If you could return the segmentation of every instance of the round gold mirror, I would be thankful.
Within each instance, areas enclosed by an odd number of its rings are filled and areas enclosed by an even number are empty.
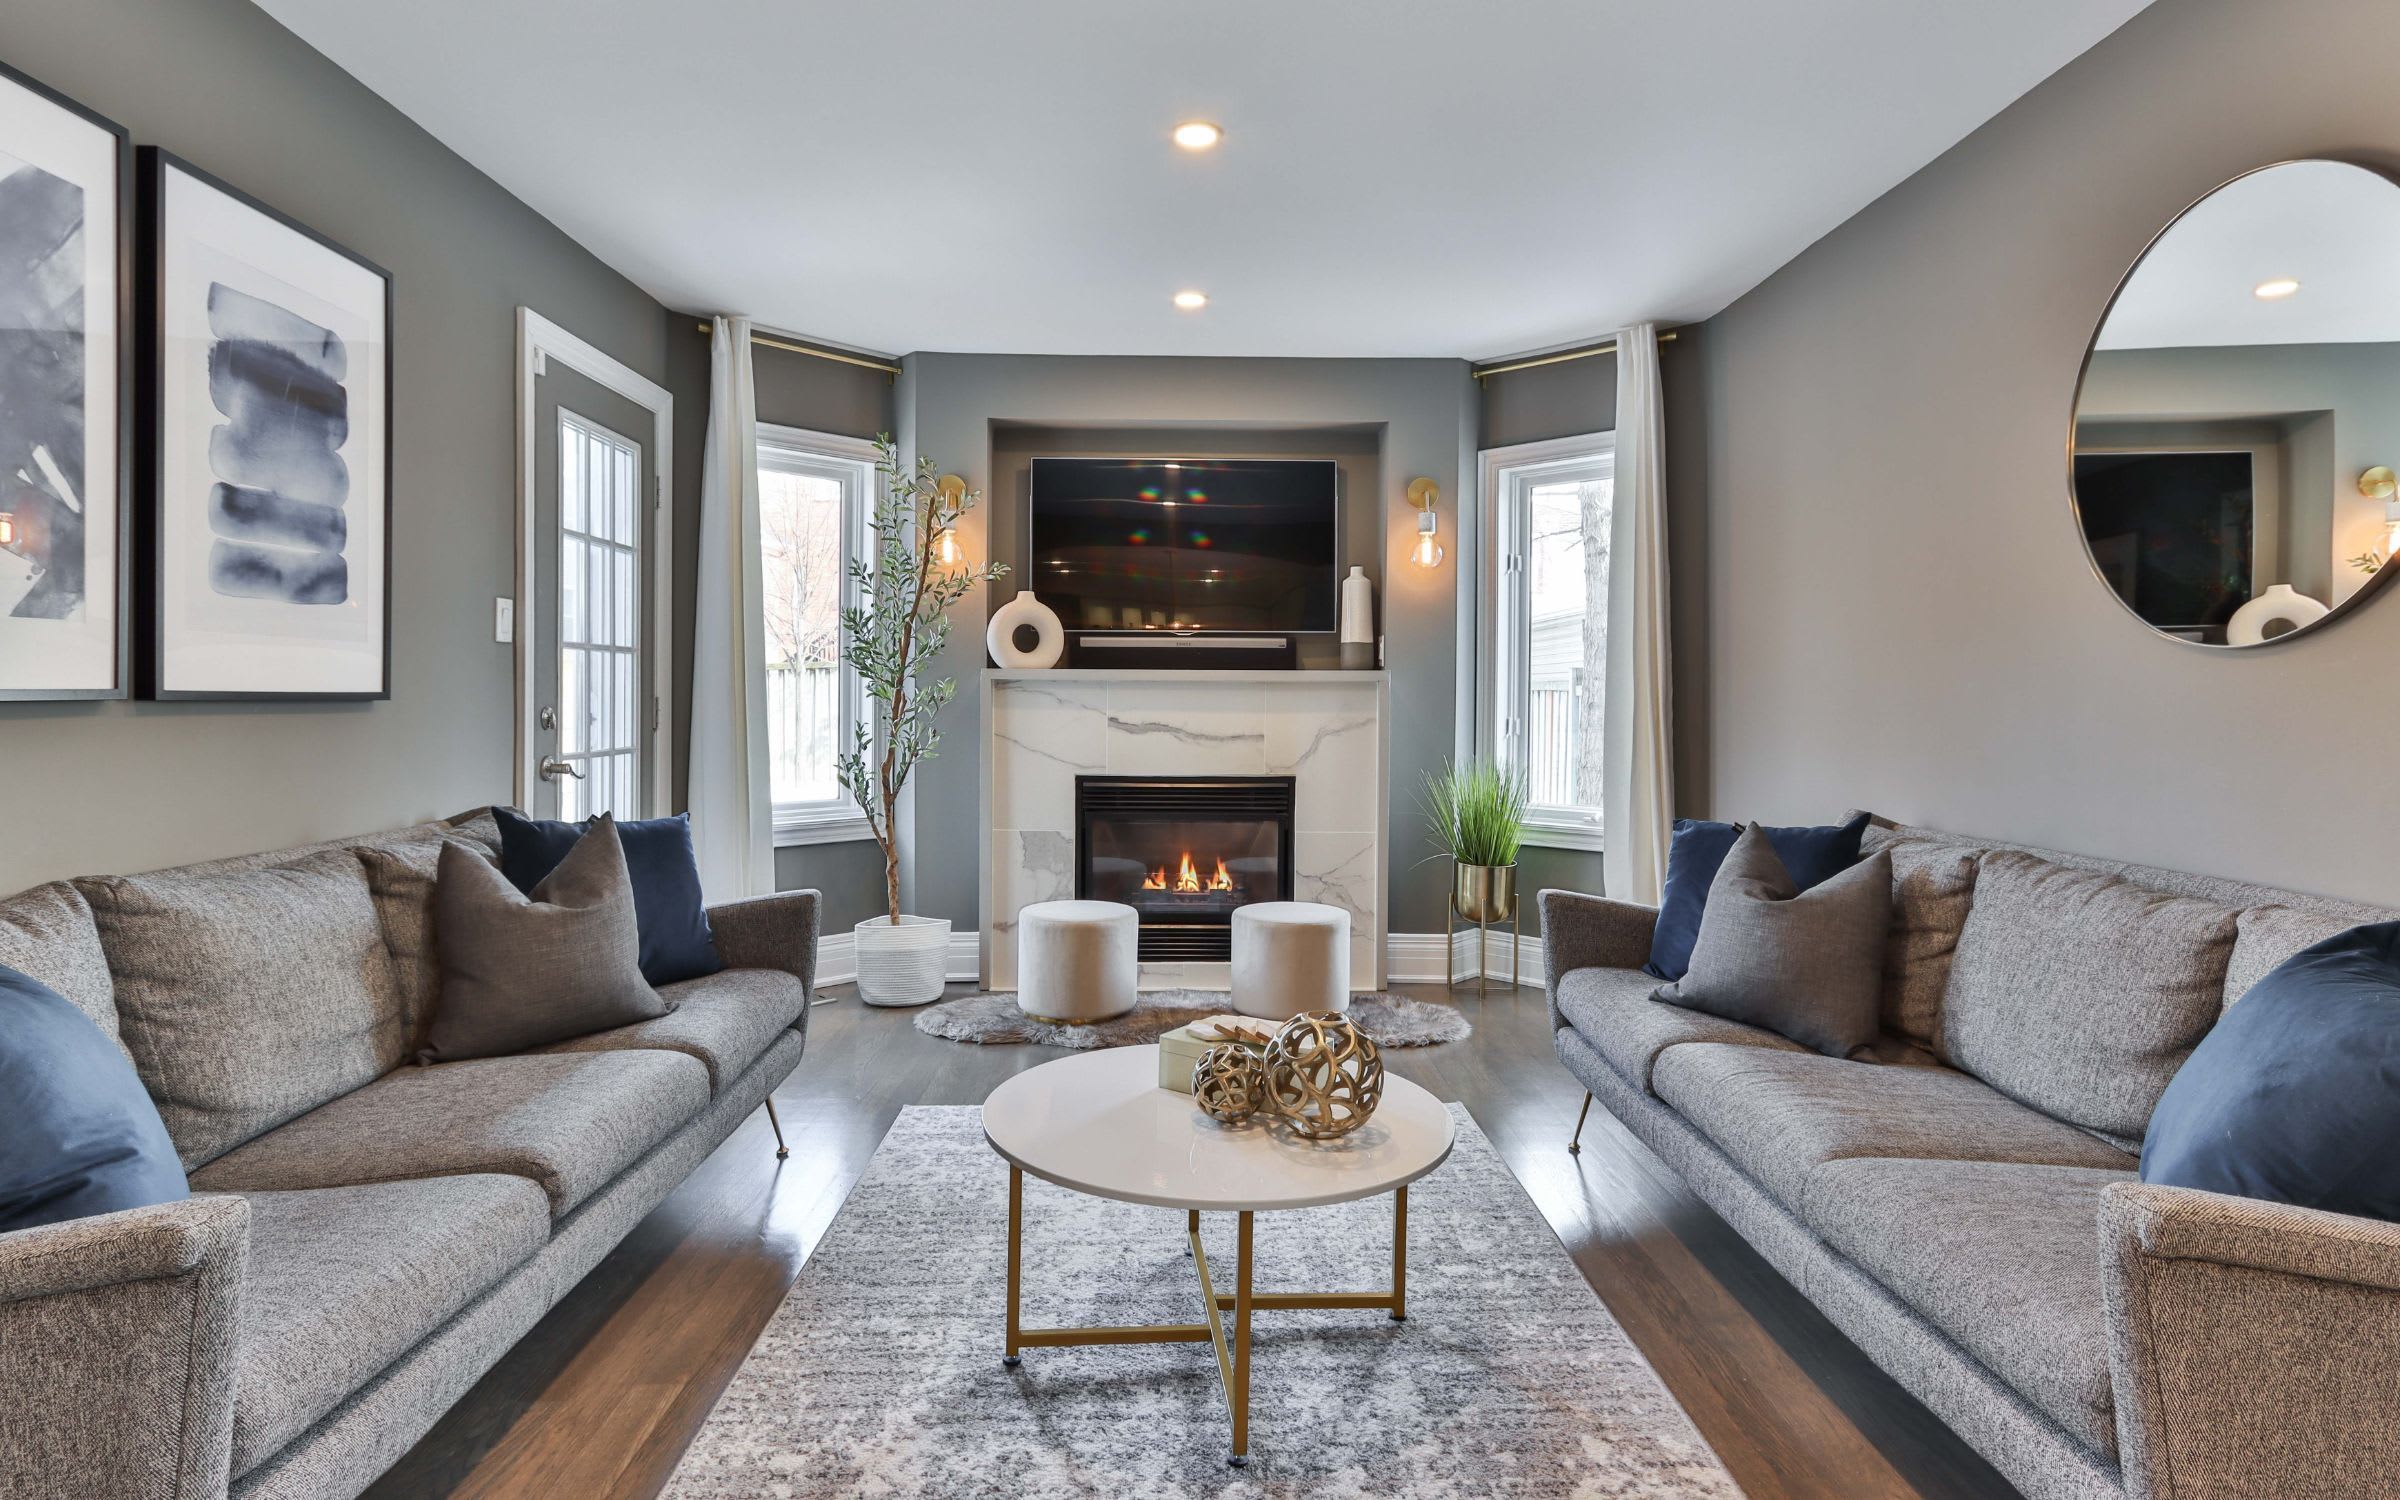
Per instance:
[[[2307,159],[2261,168],[2224,185],[2179,215],[2153,241],[2120,284],[2088,349],[2077,391],[2070,448],[2073,513],[2093,570],[2127,611],[2163,636],[2209,647],[2258,647],[2321,628],[2361,606],[2385,580],[2400,532],[2400,286],[2400,186],[2377,172],[2347,163]]]

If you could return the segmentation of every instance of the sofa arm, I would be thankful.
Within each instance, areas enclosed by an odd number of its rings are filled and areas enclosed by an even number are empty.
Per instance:
[[[707,914],[719,956],[728,967],[776,969],[798,976],[812,1002],[819,928],[819,893],[812,889],[765,895],[709,907]]]
[[[1565,1025],[1558,1003],[1558,985],[1563,976],[1575,969],[1589,967],[1638,968],[1647,962],[1658,913],[1655,907],[1563,890],[1545,889],[1537,897],[1542,933],[1545,986],[1553,1029]]]
[[[0,1494],[25,1500],[67,1500],[102,1495],[161,1500],[222,1500],[227,1491],[231,1447],[237,1305],[247,1256],[249,1208],[239,1197],[209,1196],[0,1234]]]
[[[2225,1500],[2268,1495],[2293,1500],[2400,1494],[2400,1225],[2192,1190],[2123,1182],[2105,1191],[2100,1216],[2100,1246],[2112,1376],[2127,1494],[2134,1500]]]

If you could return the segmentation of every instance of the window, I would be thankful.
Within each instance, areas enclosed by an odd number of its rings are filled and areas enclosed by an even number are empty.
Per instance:
[[[1489,685],[1481,742],[1491,754],[1523,775],[1528,790],[1530,843],[1598,849],[1602,830],[1603,765],[1609,553],[1613,502],[1613,434],[1598,435],[1488,451],[1484,456],[1482,488],[1489,536],[1482,680]]]
[[[760,523],[769,762],[776,842],[781,846],[869,837],[864,817],[838,783],[837,766],[865,712],[856,676],[841,659],[841,611],[855,600],[848,565],[861,554],[875,476],[873,446],[853,439],[762,425],[759,430]]]

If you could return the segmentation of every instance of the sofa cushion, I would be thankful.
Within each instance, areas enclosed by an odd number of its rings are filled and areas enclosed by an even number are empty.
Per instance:
[[[2129,1176],[2115,1168],[1863,1158],[1827,1163],[1809,1179],[1801,1217],[1827,1241],[2087,1447],[2113,1463],[2117,1449],[2097,1228],[2100,1193]]]
[[[249,1255],[237,1320],[232,1472],[237,1478],[266,1460],[539,1250],[549,1234],[548,1200],[535,1182],[509,1175],[462,1175],[351,1187],[244,1194],[250,1208]]]
[[[666,1016],[568,1040],[544,1050],[553,1053],[575,1053],[647,1048],[672,1051],[693,1056],[707,1066],[712,1094],[720,1093],[771,1045],[777,1035],[797,1023],[807,1003],[805,988],[797,977],[777,970],[727,969],[711,975],[665,986],[658,992],[672,1008]]]
[[[1891,881],[1888,857],[1879,853],[1804,890],[1791,877],[1762,830],[1746,829],[1722,863],[1708,893],[1704,920],[1682,978],[1658,990],[1657,1000],[1774,1031],[1828,1055],[1843,1058],[1872,1045],[1878,1036],[1883,950],[1890,917]]]
[[[1881,1018],[1883,1030],[1924,1048],[1938,1050],[1941,1031],[1941,1007],[1956,948],[1972,902],[1978,862],[1970,851],[1921,840],[1877,838],[1878,829],[1869,834],[1869,844],[1890,853],[1892,880],[1892,908],[1883,962]]]
[[[2038,1113],[1964,1073],[1938,1066],[1896,1067],[1745,1046],[1697,1044],[1673,1047],[1658,1058],[1652,1073],[1652,1088],[1766,1190],[1797,1212],[1809,1174],[1825,1162],[1856,1157],[2000,1161],[2133,1169],[2134,1158],[2087,1133]]]
[[[363,866],[348,849],[333,849],[280,865],[206,873],[175,871],[76,882],[89,901],[113,976],[121,1036],[188,1168],[203,1163],[281,1123],[361,1086],[399,1064],[405,1037],[399,993]]]
[[[1594,968],[1573,969],[1558,982],[1559,1009],[1563,1017],[1628,1083],[1647,1093],[1653,1092],[1652,1071],[1658,1056],[1669,1048],[1683,1043],[1713,1042],[1786,1051],[1805,1051],[1791,1040],[1760,1028],[1654,1001],[1659,981],[1642,969]]]
[[[2044,1112],[2137,1148],[2160,1094],[2219,1013],[2236,932],[2236,910],[2210,901],[2166,894],[2108,874],[2070,869],[2026,854],[1996,851],[1983,856],[1943,1002],[1943,1053],[1951,1063]]]
[[[651,984],[662,985],[713,974],[725,966],[714,943],[697,868],[688,814],[617,823],[636,908],[641,972]],[[529,895],[565,860],[591,824],[529,818],[512,808],[494,809],[501,837],[500,868],[518,890]]]
[[[192,1179],[195,1187],[209,1192],[306,1189],[484,1172],[532,1178],[548,1192],[554,1217],[566,1214],[696,1115],[708,1103],[708,1071],[697,1059],[675,1052],[642,1050],[579,1056],[521,1056],[406,1068],[306,1114],[212,1163]]]
[[[634,892],[613,820],[604,812],[563,861],[525,895],[490,860],[459,842],[446,843],[440,853],[435,901],[442,973],[441,998],[417,1058],[428,1063],[510,1055],[570,1038],[661,1017],[668,1006],[643,976],[638,961]]]
[[[88,901],[74,886],[63,881],[36,887],[0,901],[0,963],[47,985],[95,1022],[111,1042],[122,1046],[112,978]]]
[[[440,849],[446,838],[441,831],[431,830],[418,837],[358,849],[391,959],[403,1016],[404,1054],[412,1056],[420,1046],[440,997],[440,975],[434,904]]]
[[[2341,915],[2309,911],[2286,906],[2272,905],[2244,909],[2237,918],[2237,930],[2224,987],[2224,1004],[2230,1008],[2264,977],[2304,949],[2361,924]]]
[[[1657,978],[1670,981],[1682,978],[1701,927],[1707,897],[1719,868],[1743,831],[1744,825],[1680,818],[1674,824],[1664,884],[1646,969]],[[1761,827],[1794,883],[1804,891],[1857,863],[1862,839],[1871,822],[1870,814],[1856,813],[1842,824],[1825,826]]]
[[[183,1200],[188,1194],[185,1174],[155,1107],[123,1051],[91,1018],[48,986],[12,968],[0,965],[0,1120],[0,1233]]]

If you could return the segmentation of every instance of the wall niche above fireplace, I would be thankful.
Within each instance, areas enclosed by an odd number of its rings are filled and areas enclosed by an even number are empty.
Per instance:
[[[1292,777],[1078,776],[1076,783],[1076,896],[1132,906],[1140,916],[1139,957],[1156,961],[1229,961],[1232,913],[1246,903],[1291,900],[1294,781]]]

